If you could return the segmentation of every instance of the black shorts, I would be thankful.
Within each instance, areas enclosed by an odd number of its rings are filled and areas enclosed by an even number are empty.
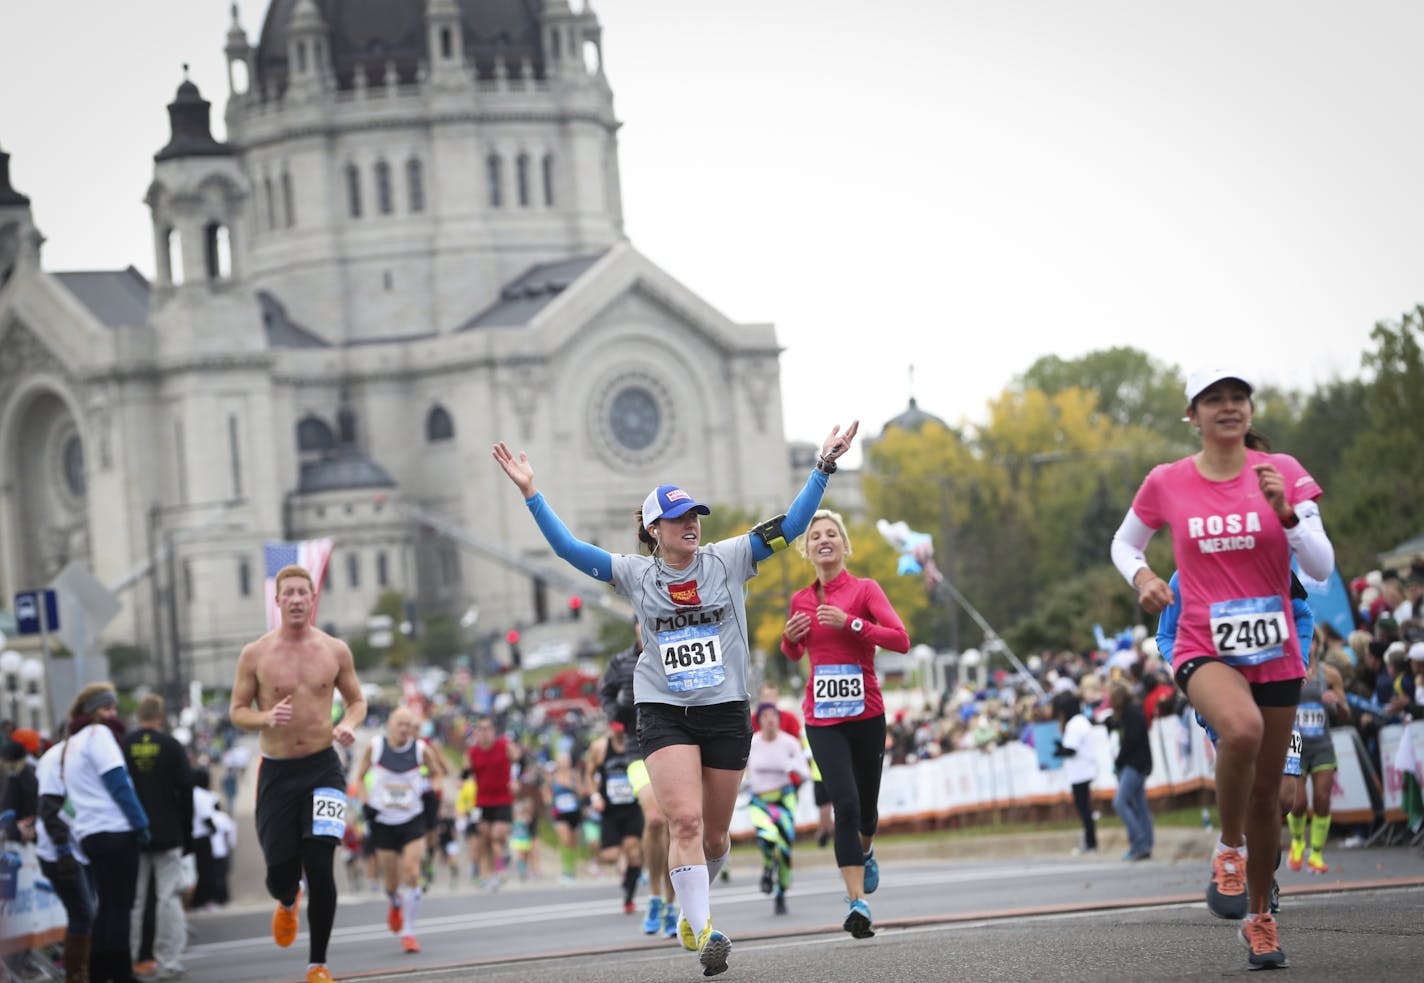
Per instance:
[[[1300,692],[1304,682],[1303,678],[1258,683],[1254,682],[1249,683],[1254,703],[1259,707],[1294,707],[1298,705]],[[1183,693],[1188,693],[1187,685],[1192,674],[1204,664],[1221,661],[1211,656],[1197,656],[1187,660],[1175,669],[1174,676],[1176,683]]]
[[[581,811],[574,811],[554,814],[553,819],[556,824],[561,823],[565,825],[576,832],[580,829],[583,821],[583,817]]]
[[[737,771],[745,770],[751,746],[752,730],[748,704],[745,700],[711,705],[688,707],[658,703],[641,703],[637,705],[638,717],[637,729],[639,744],[646,759],[664,747],[676,745],[693,745],[701,749],[701,763],[705,767]]]
[[[440,797],[432,788],[422,793],[422,816],[426,831],[435,829],[438,823],[440,804]]]
[[[480,814],[479,824],[482,828],[486,823],[512,823],[512,805],[508,804],[477,807]]]
[[[423,838],[426,831],[424,819],[421,815],[401,824],[389,825],[378,821],[370,823],[370,837],[376,850],[382,850],[400,852],[409,843]]]
[[[260,844],[268,867],[281,864],[298,856],[304,839],[316,839],[339,844],[343,837],[346,819],[346,781],[340,758],[334,748],[329,747],[308,757],[284,759],[263,757],[260,762],[256,796],[255,823]]]
[[[644,828],[644,819],[641,806],[633,805],[607,807],[602,814],[601,827],[601,847],[608,848],[620,846],[626,838],[641,838]]]

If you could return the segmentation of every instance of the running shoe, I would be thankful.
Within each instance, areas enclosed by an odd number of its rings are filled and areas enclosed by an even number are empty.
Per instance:
[[[623,903],[623,912],[626,914],[634,914],[636,910],[636,904],[631,900],[625,900]]]
[[[300,905],[300,891],[299,891],[291,909],[285,907],[278,903],[272,919],[272,933],[275,943],[280,947],[288,947],[294,942],[298,932],[298,912]]]
[[[784,915],[788,914],[788,910],[784,894],[779,894],[775,897],[774,910],[775,915]]]
[[[863,888],[866,895],[873,894],[878,887],[879,877],[878,863],[873,850],[865,856],[864,865],[864,881]]]
[[[140,977],[156,977],[158,972],[158,963],[154,960],[142,960],[133,964],[132,971],[133,975]]]
[[[1289,868],[1293,871],[1300,871],[1304,865],[1305,847],[1305,843],[1292,840],[1290,847],[1288,858],[1288,862]]]
[[[774,888],[775,880],[775,870],[771,864],[766,864],[763,868],[760,883],[760,889],[762,894],[771,894]]]
[[[1280,887],[1278,882],[1274,877],[1269,895],[1268,908],[1269,913],[1273,915],[1279,912],[1280,908]]]
[[[404,953],[413,954],[421,952],[421,947],[413,935],[405,935],[401,937],[401,948]]]
[[[1321,853],[1317,851],[1312,851],[1308,857],[1306,866],[1309,872],[1313,874],[1323,874],[1329,871],[1329,867],[1325,862]]]
[[[690,951],[697,951],[699,947],[696,935],[684,914],[680,912],[678,917],[677,928],[678,937],[683,947]]]
[[[679,911],[671,902],[664,902],[662,928],[662,932],[665,938],[676,940],[679,936]]]
[[[647,914],[642,926],[643,934],[652,935],[657,934],[662,927],[664,902],[660,896],[650,896]]]
[[[843,924],[844,930],[850,933],[854,938],[861,939],[873,937],[875,933],[868,904],[862,899],[857,899],[850,903],[849,912]]]
[[[728,959],[731,949],[731,941],[726,935],[712,928],[710,919],[698,938],[699,963],[703,966],[703,976],[708,977],[714,976],[726,971],[728,967]]]
[[[306,983],[335,983],[334,978],[327,967],[324,965],[317,965],[308,969],[305,977]]]
[[[400,934],[403,927],[403,915],[401,909],[398,905],[392,904],[388,906],[387,923],[389,930],[394,934]]]
[[[1286,956],[1279,943],[1277,922],[1270,914],[1262,914],[1248,921],[1241,927],[1239,935],[1250,949],[1248,960],[1250,970],[1288,968]]]
[[[1245,880],[1246,860],[1239,849],[1229,848],[1215,853],[1211,880],[1206,893],[1206,900],[1209,911],[1216,917],[1227,919],[1241,919],[1246,916],[1248,905]]]

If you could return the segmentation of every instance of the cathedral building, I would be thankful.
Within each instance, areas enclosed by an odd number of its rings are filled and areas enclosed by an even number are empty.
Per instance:
[[[562,611],[569,585],[531,576],[542,569],[573,575],[550,554],[512,485],[489,456],[496,439],[529,452],[540,488],[577,535],[617,552],[636,549],[633,514],[652,485],[675,480],[706,500],[773,515],[788,503],[777,340],[771,325],[734,323],[632,246],[624,230],[615,114],[595,13],[560,0],[272,0],[259,36],[250,39],[235,17],[224,46],[229,72],[225,143],[211,135],[209,101],[186,79],[168,106],[172,139],[157,151],[145,199],[152,220],[153,281],[133,269],[63,272],[45,269],[28,199],[10,185],[7,155],[0,155],[0,596],[47,583],[69,561],[81,562],[122,601],[100,644],[130,644],[162,655],[143,678],[227,687],[240,646],[265,631],[264,541],[334,540],[318,622],[346,638],[362,635],[379,594],[398,589],[424,611],[478,612],[481,630],[537,624]],[[13,154],[43,156],[45,147],[10,147]],[[583,580],[595,604],[605,588]],[[591,631],[588,618],[559,630]],[[154,556],[158,580],[144,578]]]

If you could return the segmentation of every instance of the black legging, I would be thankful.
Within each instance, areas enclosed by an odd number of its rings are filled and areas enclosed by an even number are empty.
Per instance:
[[[299,855],[281,863],[268,866],[266,884],[269,894],[287,907],[296,903],[303,871],[306,876],[308,892],[307,913],[310,941],[310,962],[324,964],[337,906],[337,892],[334,874],[334,854],[336,843],[329,840],[303,839]]]
[[[1084,850],[1093,850],[1097,849],[1096,831],[1090,794],[1091,781],[1085,781],[1071,786],[1075,806],[1082,822],[1084,830]]]
[[[863,866],[865,861],[860,842],[860,836],[873,837],[878,827],[878,797],[881,783],[885,750],[886,722],[883,714],[875,717],[823,726],[807,726],[806,734],[823,783],[830,797],[835,819],[835,854],[838,867]]]
[[[95,833],[83,838],[82,845],[88,859],[97,897],[97,905],[91,929],[90,976],[91,983],[129,983],[133,980],[130,947],[130,917],[135,898],[138,875],[139,842],[135,833],[128,831]]]

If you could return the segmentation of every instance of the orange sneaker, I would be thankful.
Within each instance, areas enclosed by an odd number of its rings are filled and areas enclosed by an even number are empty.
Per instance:
[[[1322,854],[1313,850],[1307,859],[1307,867],[1310,873],[1315,874],[1323,874],[1329,871],[1329,867],[1324,860]]]
[[[317,965],[308,969],[306,975],[306,983],[335,983],[334,979],[329,970],[325,965]]]
[[[298,913],[300,905],[300,890],[290,910],[278,903],[272,919],[272,933],[275,943],[280,947],[289,947],[295,940],[298,933],[299,921]]]
[[[1279,942],[1277,922],[1268,914],[1261,914],[1245,922],[1240,931],[1240,936],[1250,948],[1248,959],[1250,969],[1254,970],[1287,967],[1288,962]]]
[[[402,952],[412,954],[421,952],[420,945],[413,935],[404,935],[401,939]]]
[[[387,924],[390,930],[394,934],[399,934],[403,926],[403,916],[400,907],[393,904],[388,907]]]
[[[1293,871],[1300,871],[1304,865],[1305,849],[1305,845],[1303,841],[1299,841],[1292,840],[1288,856],[1288,862],[1289,868]]]
[[[1245,878],[1246,870],[1246,858],[1238,849],[1225,849],[1214,853],[1212,877],[1208,887],[1206,899],[1208,908],[1215,917],[1229,919],[1242,919],[1246,917],[1248,906]]]
[[[132,969],[133,975],[143,977],[155,976],[158,971],[158,965],[156,960],[145,960],[134,963]]]

